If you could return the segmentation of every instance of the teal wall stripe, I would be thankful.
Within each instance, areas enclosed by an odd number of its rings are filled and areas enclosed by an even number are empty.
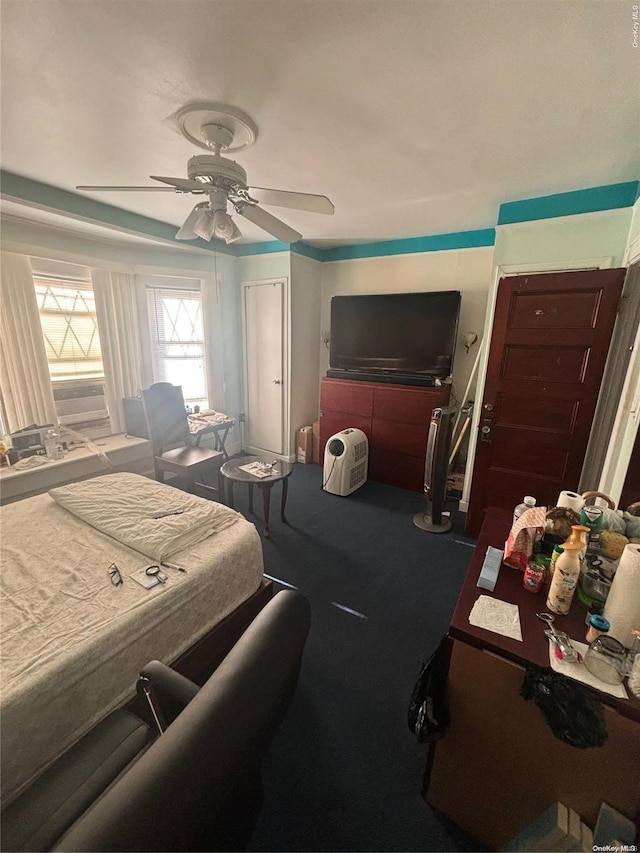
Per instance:
[[[144,216],[71,192],[12,173],[0,170],[0,194],[5,197],[24,201],[53,211],[162,240],[180,246],[191,246],[213,252],[240,257],[289,251],[320,261],[334,261],[493,246],[495,242],[495,228],[485,229],[324,248],[315,247],[302,242],[291,245],[274,240],[257,243],[228,245],[221,241],[175,241],[176,226]],[[541,197],[503,203],[499,208],[498,225],[503,225],[633,206],[640,196],[640,181],[632,181]]]
[[[291,252],[297,254],[319,261],[324,260],[324,254],[325,250],[307,244],[303,242],[298,242],[290,246]]]
[[[337,247],[322,250],[322,261],[331,261],[367,258],[402,254],[429,252],[468,248],[493,246],[495,242],[495,229],[478,230],[435,235]]]
[[[629,207],[635,203],[640,181],[594,187],[582,190],[504,203],[500,207],[498,221],[498,225],[503,225],[613,209]]]
[[[215,240],[210,243],[199,238],[194,241],[176,241],[177,226],[134,213],[108,204],[9,172],[0,171],[0,194],[5,197],[22,200],[55,212],[72,215],[88,221],[96,222],[128,231],[169,241],[177,246],[187,245],[224,254],[234,254],[231,248],[222,241]]]

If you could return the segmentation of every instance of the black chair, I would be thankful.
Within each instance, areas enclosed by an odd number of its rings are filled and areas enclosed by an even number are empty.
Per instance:
[[[141,391],[149,437],[151,441],[156,479],[164,483],[165,472],[177,476],[179,487],[190,492],[196,491],[196,485],[215,496],[218,494],[219,471],[224,459],[224,453],[192,445],[184,400],[181,387],[166,383],[156,383]],[[213,479],[215,484],[205,482],[206,478]]]
[[[149,746],[149,727],[128,711],[119,711],[105,719],[2,813],[2,851],[233,851],[246,849],[262,804],[261,763],[265,753],[293,697],[310,623],[309,602],[297,592],[281,591],[262,610],[202,688],[155,660],[142,671],[171,723]]]

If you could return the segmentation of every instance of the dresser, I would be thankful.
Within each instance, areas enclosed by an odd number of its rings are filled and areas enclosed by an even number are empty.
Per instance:
[[[626,700],[586,687],[600,702],[608,736],[602,747],[578,749],[555,737],[538,706],[519,695],[527,665],[549,668],[549,644],[536,613],[545,609],[545,594],[524,591],[522,573],[503,564],[493,594],[476,586],[488,545],[502,549],[511,524],[511,514],[491,506],[487,512],[449,628],[451,658],[448,677],[448,696],[451,724],[443,739],[429,745],[423,796],[432,807],[484,843],[491,850],[499,850],[523,828],[558,801],[577,812],[588,826],[594,827],[603,801],[633,820],[640,811],[640,700],[632,695]],[[522,642],[470,624],[469,613],[480,594],[518,605]],[[586,607],[575,597],[568,616],[556,616],[556,628],[584,643]]]
[[[398,385],[327,378],[321,380],[320,401],[320,463],[322,463],[326,441],[334,434],[346,428],[362,429],[369,441],[369,479],[419,492],[423,490],[424,467],[428,428],[433,409],[448,405],[450,386],[429,387]]]

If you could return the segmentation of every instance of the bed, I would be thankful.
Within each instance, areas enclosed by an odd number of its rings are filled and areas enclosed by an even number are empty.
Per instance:
[[[1,706],[2,798],[5,805],[98,721],[133,697],[139,669],[152,658],[171,664],[186,657],[215,626],[226,623],[245,601],[255,598],[263,582],[262,544],[255,527],[233,510],[133,474],[114,474],[67,486],[1,508],[2,564],[0,607],[1,631]],[[162,560],[167,581],[147,590],[130,576]],[[115,562],[125,583],[115,586],[108,569]]]

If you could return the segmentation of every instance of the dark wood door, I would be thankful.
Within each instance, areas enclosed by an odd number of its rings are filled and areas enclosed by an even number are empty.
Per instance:
[[[519,276],[502,279],[499,283],[467,518],[467,532],[477,534],[488,506],[512,509],[527,493],[536,497],[538,505],[555,506],[560,489],[577,489],[626,270],[616,269]]]

